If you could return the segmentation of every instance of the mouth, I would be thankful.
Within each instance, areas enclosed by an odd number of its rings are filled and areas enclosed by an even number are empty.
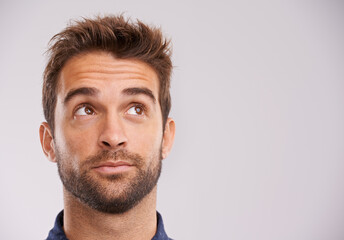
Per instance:
[[[125,172],[130,170],[134,167],[131,163],[124,161],[118,161],[112,162],[114,161],[109,161],[100,164],[93,168],[96,171],[102,174],[117,174]]]

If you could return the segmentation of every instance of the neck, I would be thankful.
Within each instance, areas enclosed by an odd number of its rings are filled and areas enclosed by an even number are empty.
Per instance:
[[[81,202],[64,189],[64,230],[68,239],[72,240],[109,239],[127,240],[144,239],[152,239],[155,234],[157,228],[156,207],[156,197],[157,187],[155,187],[139,204],[126,212],[121,214],[115,214],[103,213],[93,209]]]

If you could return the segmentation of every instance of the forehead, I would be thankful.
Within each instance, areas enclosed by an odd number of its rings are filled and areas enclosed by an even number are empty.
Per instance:
[[[158,93],[159,85],[158,77],[155,71],[147,64],[139,60],[133,59],[119,59],[115,57],[110,53],[95,51],[96,52],[83,53],[73,57],[67,61],[61,71],[58,86],[58,92],[62,94],[71,89],[83,86],[94,86],[102,87],[106,89],[112,88],[119,89],[123,86],[134,86],[132,87],[142,86],[150,88],[153,92]]]

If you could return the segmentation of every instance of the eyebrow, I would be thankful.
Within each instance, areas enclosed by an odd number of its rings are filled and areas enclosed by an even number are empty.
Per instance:
[[[70,100],[76,96],[81,95],[91,96],[95,96],[99,94],[99,90],[95,88],[86,87],[82,87],[82,88],[73,89],[69,91],[64,99],[64,104],[66,105]]]
[[[98,95],[100,91],[98,89],[89,87],[83,87],[81,88],[73,89],[69,91],[64,99],[64,103],[65,105],[73,98],[79,95],[94,96]],[[150,89],[146,88],[142,87],[144,88],[127,88],[122,91],[123,94],[128,95],[138,95],[142,94],[147,96],[152,100],[154,104],[156,103],[156,99],[153,93]]]
[[[156,103],[156,99],[153,93],[150,89],[146,88],[142,87],[144,88],[127,88],[122,91],[123,94],[128,95],[138,95],[142,94],[147,96],[152,100],[154,104]]]

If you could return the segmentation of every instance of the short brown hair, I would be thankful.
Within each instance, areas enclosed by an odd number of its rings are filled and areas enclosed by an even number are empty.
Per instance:
[[[55,110],[57,99],[57,94],[58,80],[60,72],[65,63],[71,58],[81,53],[97,50],[109,52],[119,59],[135,59],[143,61],[152,67],[158,75],[159,81],[159,101],[162,113],[164,128],[171,106],[171,99],[169,90],[170,86],[170,80],[172,69],[170,41],[164,38],[160,30],[154,27],[151,27],[138,20],[134,22],[121,16],[115,16],[97,17],[93,19],[83,19],[79,21],[75,21],[53,37],[50,41],[50,46],[48,50],[49,58],[44,72],[43,81],[43,95],[42,99],[44,115],[54,135],[54,125]]]

